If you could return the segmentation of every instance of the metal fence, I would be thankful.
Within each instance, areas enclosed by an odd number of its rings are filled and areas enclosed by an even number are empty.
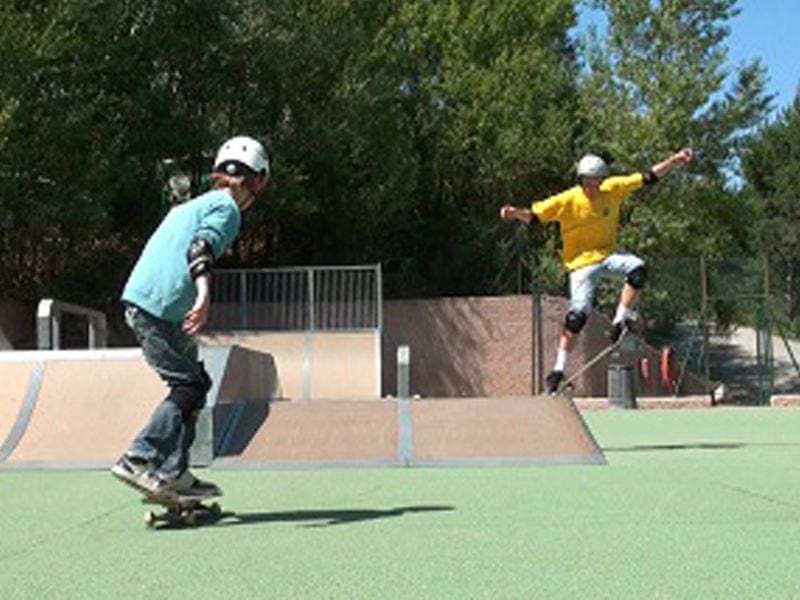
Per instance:
[[[249,270],[222,270],[214,273],[211,292],[212,300],[208,329],[212,331],[380,331],[382,323],[382,295],[381,268],[378,264],[362,266],[329,266]]]
[[[713,384],[724,384],[731,400],[741,403],[767,404],[773,394],[800,392],[800,344],[796,335],[797,317],[793,310],[796,304],[796,290],[785,287],[794,283],[784,277],[778,277],[779,270],[766,257],[752,256],[720,261],[707,261],[698,258],[658,263],[652,270],[652,281],[643,295],[641,309],[649,327],[647,336],[651,342],[670,345],[680,356],[680,373],[694,372]]]
[[[677,373],[679,380],[692,373],[709,382],[709,392],[724,383],[727,399],[737,403],[766,404],[774,394],[800,394],[800,261],[781,261],[779,257],[754,254],[715,261],[695,257],[683,259],[649,260],[650,277],[638,306],[644,338],[654,347],[672,349],[677,357]],[[518,293],[530,280],[530,290],[543,295],[568,296],[567,277],[560,265],[531,255],[524,264],[520,262],[513,283],[510,268],[505,275],[505,291],[514,290]],[[621,281],[608,280],[599,285],[596,297],[596,309],[610,317],[614,314],[619,298]]]

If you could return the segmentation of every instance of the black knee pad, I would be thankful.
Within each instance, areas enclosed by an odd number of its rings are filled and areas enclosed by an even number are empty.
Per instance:
[[[643,288],[647,280],[647,269],[645,265],[642,265],[632,270],[627,276],[626,279],[627,283],[637,290]]]
[[[206,370],[205,370],[203,361],[199,361],[198,363],[200,367],[201,371],[201,378],[202,380],[200,384],[203,388],[205,394],[211,389],[212,385],[212,381]]]
[[[587,320],[587,316],[584,312],[572,310],[569,310],[566,316],[564,325],[565,329],[575,334],[580,333]]]
[[[211,387],[212,383],[210,378],[203,369],[201,381],[186,383],[176,383],[170,385],[170,392],[166,400],[172,402],[178,406],[182,413],[185,422],[191,418],[205,406],[207,393]]]

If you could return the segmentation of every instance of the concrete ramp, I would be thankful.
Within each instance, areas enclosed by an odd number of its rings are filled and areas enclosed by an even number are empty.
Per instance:
[[[109,465],[126,449],[128,444],[164,396],[164,386],[155,374],[150,371],[141,356],[129,355],[101,360],[90,357],[68,360],[45,360],[39,389],[28,425],[16,446],[6,460],[6,465],[18,467],[94,466]]]
[[[246,332],[209,334],[203,338],[207,344],[243,347],[270,354],[275,360],[280,397],[296,400],[315,400],[348,399],[371,400],[381,396],[381,356],[380,333],[375,331],[359,332],[320,332]]]
[[[530,398],[457,399],[433,401],[413,401],[409,403],[413,441],[412,463],[421,465],[485,463],[489,464],[512,463],[569,464],[605,463],[603,455],[574,404],[568,399],[546,396]]]
[[[387,466],[397,463],[397,441],[398,437],[397,408],[394,402],[379,400],[366,401],[278,401],[262,407],[248,406],[226,443],[220,447],[215,466],[264,468],[338,466]],[[261,421],[254,428],[254,420]]]
[[[35,391],[41,370],[37,365],[30,363],[12,363],[0,369],[0,379],[2,383],[0,390],[0,463],[11,453],[28,423],[32,404],[35,398],[30,398],[28,392],[29,388]]]
[[[605,464],[605,458],[573,403],[565,399],[546,397],[527,398],[492,398],[344,401],[274,402],[268,405],[243,407],[237,424],[230,432],[214,463],[215,468],[310,468],[330,466],[479,466],[513,464]]]
[[[0,379],[15,383],[5,389],[3,399],[9,398],[0,406],[1,464],[4,468],[96,468],[109,466],[125,449],[166,394],[166,386],[145,362],[139,349],[120,350],[0,353]],[[208,464],[213,456],[215,429],[214,411],[217,405],[246,401],[265,401],[273,397],[275,387],[274,366],[271,357],[236,347],[201,348],[201,356],[214,382],[208,401],[198,423],[197,439],[192,450],[192,463]]]
[[[283,400],[275,360],[268,354],[235,346],[201,347],[201,356],[214,383],[198,423],[197,438],[192,449],[192,464],[234,468],[297,468],[391,466],[440,466],[528,464],[603,464],[605,459],[571,400],[547,397],[474,398],[401,400],[376,398],[363,400]],[[0,398],[0,468],[106,468],[123,452],[166,393],[165,385],[145,362],[139,349],[0,353],[0,377],[4,383]]]

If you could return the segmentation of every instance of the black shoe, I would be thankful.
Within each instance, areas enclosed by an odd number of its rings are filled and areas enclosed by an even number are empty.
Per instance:
[[[635,321],[631,319],[623,319],[625,320],[613,324],[612,328],[609,332],[609,338],[612,344],[616,344],[624,332],[633,332],[635,325]]]
[[[162,480],[159,492],[174,494],[183,497],[188,497],[207,498],[221,496],[223,491],[214,483],[201,480],[197,478],[187,470],[177,480]]]
[[[564,378],[564,374],[563,371],[553,370],[546,377],[545,381],[548,394],[555,394],[558,390],[560,384]]]

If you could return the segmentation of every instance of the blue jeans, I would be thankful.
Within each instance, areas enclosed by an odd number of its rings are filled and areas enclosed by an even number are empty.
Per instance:
[[[600,280],[607,277],[624,277],[638,267],[644,265],[644,261],[635,255],[626,253],[617,253],[609,256],[601,262],[571,271],[569,278],[570,286],[570,309],[577,312],[581,312],[587,315],[592,311],[594,298],[597,286]]]
[[[127,304],[125,310],[125,321],[135,334],[142,348],[145,360],[170,388],[170,393],[157,407],[149,421],[132,442],[127,454],[150,462],[159,476],[165,479],[176,479],[187,470],[189,461],[189,450],[195,437],[197,415],[205,400],[205,394],[210,386],[210,380],[198,358],[198,349],[193,340],[182,331],[180,323],[173,323],[159,319],[134,305]],[[185,399],[183,408],[175,399],[186,398],[188,393],[195,405],[191,411],[187,409]]]

